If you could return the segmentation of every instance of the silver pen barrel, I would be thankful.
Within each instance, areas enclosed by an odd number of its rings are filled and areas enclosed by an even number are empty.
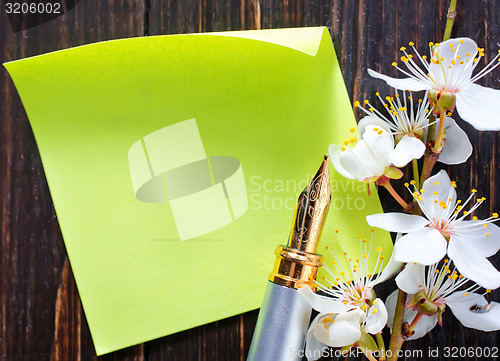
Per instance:
[[[302,360],[305,338],[311,314],[311,307],[296,290],[302,287],[309,287],[315,291],[315,280],[317,272],[323,261],[322,255],[315,254],[328,211],[331,197],[329,179],[328,155],[325,155],[322,163],[315,176],[299,196],[293,219],[291,232],[286,246],[278,246],[275,252],[277,256],[273,270],[270,274],[262,306],[258,318],[247,361],[298,361]]]
[[[298,361],[302,360],[302,352],[305,340],[305,336],[310,320],[311,312],[311,308],[302,296],[295,289],[268,282],[251,345],[247,361]]]

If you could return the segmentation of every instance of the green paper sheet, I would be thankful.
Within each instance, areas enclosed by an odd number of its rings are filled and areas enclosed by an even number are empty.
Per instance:
[[[83,46],[5,64],[19,92],[35,135],[60,225],[96,350],[98,355],[231,316],[260,307],[268,275],[274,263],[274,250],[277,245],[286,243],[296,199],[318,168],[330,143],[341,143],[352,135],[349,131],[355,122],[329,34],[325,27],[163,36],[117,40]],[[376,193],[368,196],[364,184],[342,178],[332,169],[332,203],[321,244],[336,250],[340,243],[333,229],[339,228],[345,244],[359,247],[357,235],[368,238],[371,234],[364,220],[365,215],[382,211]],[[392,246],[387,233],[375,231],[375,241],[389,256]]]

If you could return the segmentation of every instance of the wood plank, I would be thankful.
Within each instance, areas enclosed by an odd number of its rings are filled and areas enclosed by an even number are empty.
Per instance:
[[[0,71],[0,168],[1,255],[0,262],[1,280],[0,291],[1,303],[0,360],[97,360],[73,277],[68,264],[65,250],[38,152],[25,112],[12,82],[3,66]],[[4,7],[0,5],[0,62],[8,61],[102,40],[142,35],[144,30],[144,2],[133,0],[100,2],[82,1],[73,9],[58,19],[19,33],[12,33],[4,13]],[[142,360],[142,349],[128,351],[127,360]]]

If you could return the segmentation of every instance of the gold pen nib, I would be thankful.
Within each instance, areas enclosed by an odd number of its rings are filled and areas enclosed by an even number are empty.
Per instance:
[[[316,253],[317,248],[328,212],[331,198],[329,171],[329,156],[325,155],[322,163],[314,177],[299,196],[294,216],[287,247],[311,253]]]
[[[322,256],[316,253],[319,241],[328,212],[331,196],[329,176],[329,156],[325,155],[321,166],[311,181],[299,196],[293,219],[292,226],[287,246],[278,246],[275,252],[277,256],[273,270],[269,276],[269,280],[274,283],[291,288],[309,287],[314,291],[316,287],[314,282],[317,274],[318,268],[323,262]]]

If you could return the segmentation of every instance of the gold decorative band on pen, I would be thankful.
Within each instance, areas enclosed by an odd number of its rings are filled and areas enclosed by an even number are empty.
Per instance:
[[[269,274],[269,280],[274,283],[284,286],[297,289],[306,286],[310,287],[313,291],[316,289],[315,281],[319,266],[321,266],[323,262],[323,257],[320,255],[297,250],[283,246],[278,246],[275,253],[277,255],[273,271]]]

